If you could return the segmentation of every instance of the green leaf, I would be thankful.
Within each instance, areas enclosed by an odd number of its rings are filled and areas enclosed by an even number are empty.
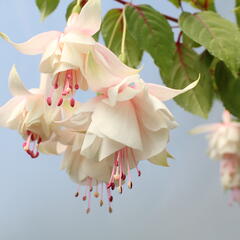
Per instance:
[[[240,66],[240,33],[238,27],[234,24],[227,20],[223,18],[219,15],[213,12],[205,11],[193,15],[189,13],[184,12],[180,17],[180,26],[184,33],[189,36],[189,37],[203,46],[213,55],[223,61],[236,77]]]
[[[186,110],[192,113],[200,116],[206,118],[208,117],[208,114],[211,109],[213,100],[213,96],[212,79],[209,71],[205,62],[201,61],[200,56],[195,52],[191,49],[179,43],[175,54],[175,58],[169,78],[163,78],[164,83],[169,87],[174,88],[181,89],[185,87],[196,80],[200,75],[200,79],[199,83],[195,88],[188,92],[175,98],[175,101],[182,107]]]
[[[197,48],[201,46],[199,43],[197,43],[190,38],[185,34],[183,32],[183,41],[184,45],[188,46],[190,48]]]
[[[72,1],[69,5],[68,5],[65,16],[65,17],[67,21],[70,16],[74,7],[76,6],[77,2],[77,0]]]
[[[41,14],[41,19],[43,20],[53,12],[57,7],[60,1],[61,0],[35,0],[37,6]]]
[[[122,9],[111,9],[106,15],[103,20],[102,27],[102,34],[106,44],[118,57],[121,53],[121,48],[123,33],[123,18]],[[127,27],[125,43],[124,59],[123,59],[126,64],[131,67],[138,67],[140,63],[142,58],[143,52],[140,48],[137,41],[133,38],[128,28],[128,19],[126,19],[127,21]]]
[[[157,155],[148,159],[151,163],[156,165],[165,167],[169,167],[168,161],[168,157],[169,158],[175,159],[174,158],[170,153],[169,154],[166,150]]]
[[[205,1],[207,0],[182,0],[182,2],[184,1],[190,3],[192,6],[201,10],[208,10],[206,9],[213,11],[215,11],[215,7],[214,0],[208,0],[208,2]],[[177,7],[180,7],[180,1],[178,0],[168,0],[172,3]]]
[[[238,26],[240,26],[240,0],[234,0],[236,1],[235,4],[236,8],[235,9],[235,14]]]
[[[240,77],[236,78],[232,75],[232,74],[227,68],[223,62],[219,62],[216,67],[215,74],[216,82],[220,96],[221,99],[226,109],[228,110],[234,115],[240,119]]]
[[[150,6],[148,5],[140,5],[138,6],[128,6],[126,9],[126,14],[128,25],[128,30],[136,40],[141,48],[149,53],[153,58],[155,63],[160,69],[162,76],[168,75],[171,70],[173,62],[173,58],[175,50],[175,43],[173,33],[171,28],[168,22],[163,15]]]

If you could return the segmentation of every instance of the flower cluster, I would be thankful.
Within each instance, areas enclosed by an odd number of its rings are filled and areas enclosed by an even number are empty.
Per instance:
[[[231,191],[231,203],[236,202],[240,203],[240,123],[232,120],[229,112],[225,110],[223,114],[223,120],[221,123],[217,123],[213,124],[196,127],[192,132],[194,134],[209,132],[208,138],[209,144],[209,156],[214,159],[220,160],[220,173],[222,186],[227,190]]]
[[[128,67],[117,58],[110,50],[94,40],[93,35],[99,30],[101,23],[101,11],[100,0],[89,0],[79,13],[73,13],[69,19],[64,32],[51,31],[37,35],[25,43],[18,44],[11,41],[6,35],[1,33],[1,36],[22,53],[31,55],[42,54],[40,66],[41,77],[40,88],[27,90],[21,81],[14,66],[9,75],[9,85],[13,98],[5,105],[0,108],[0,125],[18,131],[24,139],[23,148],[32,158],[37,158],[40,152],[51,154],[59,154],[64,153],[64,158],[61,166],[78,185],[86,188],[81,196],[83,200],[88,200],[87,214],[90,210],[91,198],[92,194],[100,199],[100,205],[103,205],[104,192],[106,192],[110,212],[112,211],[111,204],[113,200],[112,192],[116,187],[121,194],[125,183],[129,188],[133,188],[131,169],[135,169],[138,176],[142,174],[138,167],[139,161],[146,160],[158,165],[167,166],[167,158],[172,156],[167,152],[167,146],[169,139],[169,131],[177,126],[173,116],[166,106],[164,102],[195,87],[198,81],[193,83],[181,90],[172,89],[154,84],[144,83],[139,74],[139,70]],[[87,103],[80,103],[75,98],[76,90],[93,90],[97,95]],[[79,190],[75,197],[80,196]]]

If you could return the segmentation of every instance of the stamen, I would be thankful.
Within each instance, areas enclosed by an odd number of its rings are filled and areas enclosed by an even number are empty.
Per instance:
[[[39,143],[40,144],[42,140],[41,137],[36,134],[32,133],[31,131],[27,131],[27,135],[28,135],[27,141],[23,143],[23,148],[25,152],[33,158],[37,158],[39,155],[39,150],[38,152],[39,147]]]
[[[52,99],[53,98],[49,97],[47,99],[47,103],[50,107],[52,104]]]
[[[133,184],[132,183],[131,173],[130,170],[130,166],[128,152],[128,148],[125,149],[126,157],[127,166],[128,176],[128,188],[131,189],[132,189]]]
[[[71,98],[70,102],[70,106],[73,107],[75,106],[75,99],[73,98]]]
[[[61,106],[63,102],[63,98],[61,97],[60,96],[57,106]]]
[[[138,166],[134,153],[132,147],[130,150],[135,166],[135,167],[137,171],[139,178],[141,176],[141,172],[138,168]]]
[[[104,203],[103,200],[103,181],[101,184],[101,191],[100,202],[99,200],[100,207],[102,207]]]

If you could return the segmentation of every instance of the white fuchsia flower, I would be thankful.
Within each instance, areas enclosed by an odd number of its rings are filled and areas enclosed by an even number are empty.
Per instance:
[[[231,202],[235,201],[240,203],[240,123],[231,120],[231,116],[229,112],[225,110],[223,114],[223,121],[220,123],[210,124],[197,127],[192,130],[191,133],[196,134],[204,133],[208,133],[207,137],[209,142],[209,157],[215,159],[220,160],[220,170],[221,182],[224,189],[230,190],[232,195]]]
[[[240,156],[235,154],[225,154],[220,164],[221,183],[225,190],[230,190],[231,192],[231,200],[230,204],[232,204],[232,202],[236,202],[240,203]]]
[[[48,76],[43,74],[41,80],[41,84],[39,89],[33,89],[27,90],[24,86],[14,66],[10,72],[9,79],[9,88],[13,97],[13,98],[0,108],[0,126],[16,130],[22,135],[25,140],[23,147],[26,152],[33,158],[39,157],[39,147],[40,143],[48,141],[51,137],[53,133],[54,127],[54,121],[60,119],[60,108],[49,107],[44,100],[44,93],[45,91],[47,78]]]
[[[106,47],[96,42],[92,36],[99,31],[101,24],[101,0],[89,0],[86,5],[82,8],[80,14],[73,13],[69,19],[64,32],[52,31],[46,32],[35,36],[26,42],[18,44],[13,42],[4,34],[0,32],[0,36],[6,40],[22,53],[30,55],[43,54],[40,66],[40,71],[44,73],[52,73],[52,88],[47,101],[51,106],[54,91],[58,97],[57,105],[60,106],[63,102],[64,97],[70,97],[70,105],[74,107],[75,103],[73,96],[77,89],[87,90],[89,86],[94,91],[111,86],[127,76],[132,74],[136,74],[138,70],[130,68],[124,64]]]
[[[81,155],[86,159],[94,160],[100,167],[102,162],[109,162],[111,167],[111,173],[107,183],[107,189],[113,190],[117,184],[120,193],[122,193],[124,181],[128,181],[128,187],[132,189],[132,182],[130,169],[136,168],[138,176],[142,175],[138,167],[139,161],[147,159],[154,164],[167,166],[167,157],[170,157],[166,149],[169,138],[169,131],[177,125],[172,115],[162,101],[166,101],[195,87],[198,81],[191,84],[183,90],[177,90],[153,84],[146,84],[139,78],[138,74],[125,79],[121,83],[107,89],[103,89],[98,92],[98,97],[85,104],[83,104],[74,118],[77,127],[77,118],[81,118],[83,113],[91,113],[91,121],[83,140],[81,151],[76,159]],[[69,160],[65,159],[66,163],[74,160]],[[112,200],[111,193],[109,198]]]
[[[240,156],[240,123],[231,120],[231,116],[229,112],[228,111],[224,111],[223,116],[223,121],[219,123],[210,124],[199,126],[190,131],[193,134],[209,133],[207,137],[209,142],[209,154],[210,158],[216,159],[220,160],[223,159],[225,154],[235,154]]]
[[[67,120],[60,123],[64,128],[56,132],[57,138],[62,144],[66,146],[66,150],[64,156],[61,166],[61,170],[66,170],[67,173],[74,182],[78,184],[78,190],[75,196],[78,197],[81,195],[83,201],[88,201],[86,212],[89,213],[91,208],[91,194],[95,186],[94,196],[100,199],[99,202],[100,206],[102,206],[104,202],[104,190],[106,187],[107,199],[109,206],[109,212],[112,212],[111,201],[112,203],[113,199],[111,192],[107,187],[107,182],[111,175],[112,164],[111,159],[107,159],[103,161],[99,162],[94,159],[88,159],[80,155],[82,144],[84,140],[85,134],[90,123],[90,119],[91,115],[88,113],[83,113],[83,114],[72,117],[70,122]],[[80,193],[80,186],[84,186],[85,190],[83,193]]]

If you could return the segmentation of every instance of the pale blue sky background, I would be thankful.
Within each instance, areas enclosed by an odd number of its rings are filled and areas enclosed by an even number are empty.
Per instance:
[[[171,168],[156,167],[147,162],[141,163],[142,177],[134,179],[134,190],[124,192],[122,197],[115,196],[114,212],[110,217],[106,209],[100,209],[93,203],[94,209],[90,215],[85,215],[85,205],[80,200],[73,197],[76,187],[64,172],[59,171],[60,157],[54,157],[42,156],[36,160],[29,159],[21,149],[22,139],[18,134],[10,130],[0,129],[1,168],[0,181],[0,240],[33,240],[54,239],[58,240],[97,239],[101,240],[110,239],[120,240],[127,239],[152,240],[156,239],[173,240],[215,240],[238,239],[240,234],[240,210],[238,206],[228,207],[228,196],[222,190],[219,183],[218,163],[210,160],[206,154],[206,142],[203,136],[190,136],[187,132],[193,127],[206,121],[183,111],[173,101],[167,104],[180,124],[180,127],[172,132],[169,148],[176,160],[171,162]],[[58,10],[43,23],[39,22],[39,15],[33,0],[9,0],[0,2],[0,31],[7,33],[15,41],[23,41],[36,34],[44,31],[57,29],[62,30],[65,24],[64,16],[66,7],[70,1],[62,0]],[[7,87],[7,76],[12,64],[15,63],[23,79],[28,87],[37,87],[39,78],[38,67],[39,57],[23,56],[1,39],[0,44],[0,104],[5,103],[10,97]],[[142,75],[145,81],[160,83],[160,77],[150,58],[146,55],[144,59],[144,69]],[[180,13],[165,0],[143,0],[135,2],[151,4],[162,12],[176,17]],[[217,0],[217,6],[222,15],[232,20],[234,19],[232,14],[233,0]],[[219,121],[223,107],[216,103],[208,121]],[[111,0],[104,0],[104,13],[107,9],[119,5]]]

